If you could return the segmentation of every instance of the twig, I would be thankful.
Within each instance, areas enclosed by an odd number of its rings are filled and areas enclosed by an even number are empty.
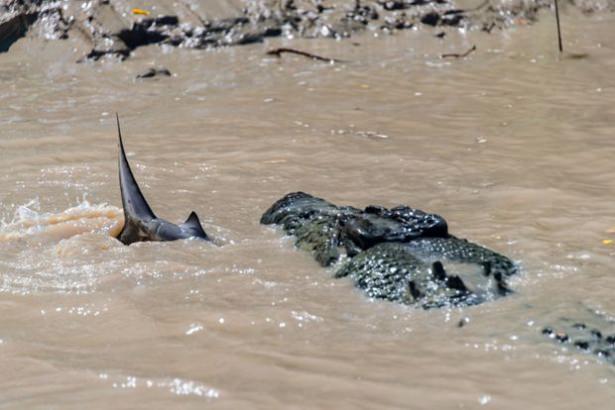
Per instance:
[[[182,2],[181,3],[188,12],[190,14],[199,21],[202,26],[202,27],[206,27],[207,23],[196,11],[192,9],[191,5],[189,4],[184,0],[182,0]]]
[[[491,0],[486,0],[477,6],[473,8],[465,9],[452,9],[447,11],[442,14],[444,15],[454,15],[468,13],[474,12],[479,10],[488,5],[489,5],[490,1]]]
[[[555,6],[555,11],[557,26],[558,42],[559,48],[559,52],[562,53],[563,51],[562,39],[561,34],[560,24],[559,11],[558,4],[558,0],[554,0]]]
[[[315,60],[320,61],[331,63],[340,63],[345,61],[331,58],[327,58],[307,52],[302,51],[290,48],[278,48],[276,49],[270,50],[265,53],[268,55],[272,55],[280,58],[282,53],[289,53],[298,55]]]
[[[473,45],[470,49],[463,53],[462,54],[458,53],[451,53],[443,54],[442,53],[441,58],[463,58],[467,56],[473,52],[477,49],[475,45]]]
[[[484,31],[489,34],[490,34],[492,30],[496,27],[496,24],[493,22],[492,22],[488,25],[485,24],[482,29]]]
[[[477,11],[490,4],[490,0],[485,0],[477,6],[476,7],[463,10],[461,11],[464,12],[472,12]]]

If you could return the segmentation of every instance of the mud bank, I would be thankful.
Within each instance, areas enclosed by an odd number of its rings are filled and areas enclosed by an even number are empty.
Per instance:
[[[350,1],[328,2],[319,0],[299,1],[211,1],[187,0],[175,2],[149,1],[147,9],[135,8],[136,3],[124,0],[67,1],[13,0],[0,7],[0,52],[8,51],[12,44],[20,38],[27,35],[47,40],[74,39],[79,43],[80,62],[85,59],[96,60],[108,56],[122,60],[130,56],[132,50],[144,45],[157,44],[198,49],[262,42],[266,37],[309,38],[325,37],[338,39],[351,37],[354,33],[365,31],[390,34],[400,30],[429,28],[442,39],[449,28],[480,30],[490,33],[518,24],[530,24],[537,20],[539,11],[554,6],[551,0],[524,0],[513,1],[497,0],[455,2],[447,0],[406,0]],[[566,4],[587,13],[615,10],[615,0],[572,0]]]

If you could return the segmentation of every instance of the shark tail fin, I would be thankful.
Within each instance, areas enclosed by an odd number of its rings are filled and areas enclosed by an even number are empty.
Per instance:
[[[193,210],[184,223],[179,226],[191,232],[194,236],[199,237],[205,239],[209,239],[201,224],[199,218]]]
[[[124,228],[117,238],[121,239],[138,228],[134,225],[139,221],[147,221],[157,218],[147,202],[138,185],[128,162],[125,152],[120,128],[119,117],[116,112],[119,143],[119,174],[120,186],[125,222]]]

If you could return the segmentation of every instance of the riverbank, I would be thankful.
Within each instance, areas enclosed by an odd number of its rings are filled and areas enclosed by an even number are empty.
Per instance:
[[[324,2],[320,0],[300,1],[259,1],[255,2],[186,0],[174,2],[159,0],[147,2],[147,8],[134,7],[139,3],[126,0],[62,1],[11,0],[0,11],[0,52],[10,50],[13,43],[25,36],[51,41],[72,40],[77,61],[96,60],[106,57],[121,60],[129,58],[133,50],[142,46],[154,44],[165,46],[199,49],[255,43],[270,37],[347,39],[358,33],[367,31],[376,35],[391,35],[404,30],[431,30],[435,36],[443,39],[456,31],[482,31],[487,35],[505,30],[514,26],[531,24],[537,21],[541,10],[551,9],[554,3],[550,0],[508,1],[389,0]],[[585,13],[606,12],[615,10],[615,1],[611,0],[569,1],[565,7],[574,7]]]

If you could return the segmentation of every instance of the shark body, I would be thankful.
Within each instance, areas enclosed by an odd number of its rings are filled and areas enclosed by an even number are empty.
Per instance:
[[[181,239],[196,238],[207,240],[211,240],[202,227],[197,214],[193,211],[183,224],[175,224],[156,216],[147,202],[135,179],[125,154],[118,116],[116,114],[119,143],[119,175],[121,194],[125,220],[124,226],[117,239],[126,245],[141,241],[172,241]]]

